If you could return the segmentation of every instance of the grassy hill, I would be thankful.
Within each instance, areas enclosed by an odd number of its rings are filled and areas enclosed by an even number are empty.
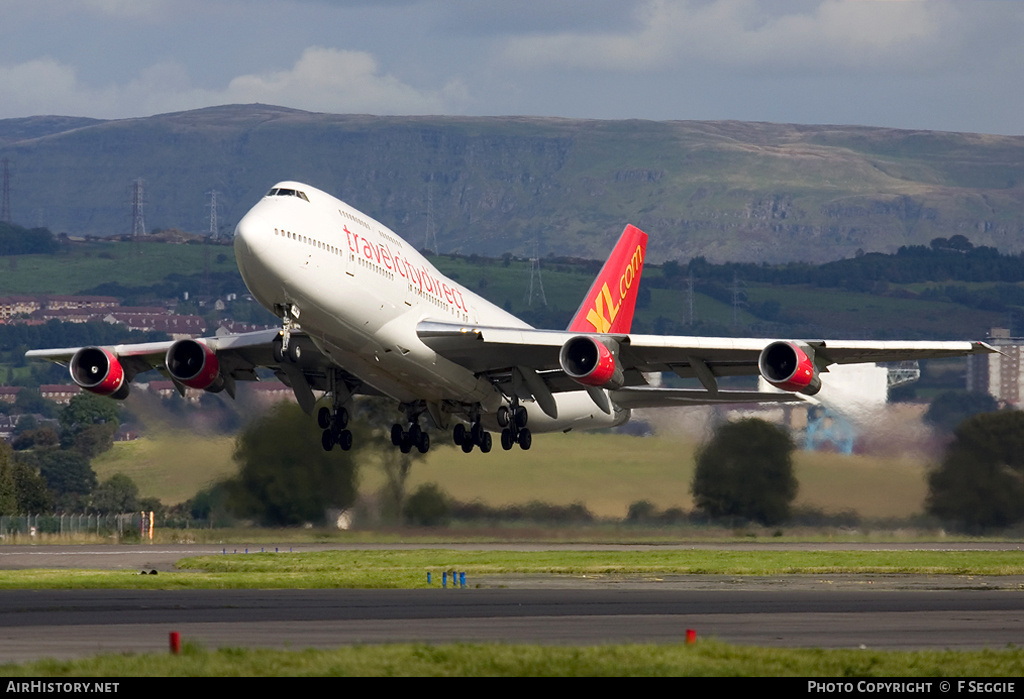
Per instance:
[[[393,117],[317,114],[263,105],[233,105],[137,119],[102,121],[36,117],[0,121],[0,156],[11,163],[14,220],[73,234],[117,235],[130,231],[129,186],[138,179],[144,180],[146,226],[207,231],[209,192],[216,189],[225,231],[276,181],[296,178],[332,192],[420,246],[435,231],[441,252],[602,256],[628,221],[650,232],[652,260],[686,259],[702,255],[713,261],[824,261],[852,256],[858,250],[891,252],[900,246],[965,232],[977,243],[1017,252],[1024,244],[1024,138],[855,127],[728,122],[605,121],[543,118]]]

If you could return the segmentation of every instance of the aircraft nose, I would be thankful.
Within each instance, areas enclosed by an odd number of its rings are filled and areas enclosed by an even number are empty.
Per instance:
[[[234,234],[234,244],[237,258],[259,256],[260,250],[266,246],[267,235],[272,236],[272,232],[270,227],[263,218],[256,214],[250,212],[241,219],[236,226]]]

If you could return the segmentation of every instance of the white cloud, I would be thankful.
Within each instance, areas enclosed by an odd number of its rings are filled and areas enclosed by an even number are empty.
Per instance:
[[[84,0],[84,7],[94,12],[113,17],[140,17],[151,16],[159,11],[167,10],[169,3],[165,0]]]
[[[222,90],[196,88],[182,64],[171,61],[157,63],[143,70],[127,83],[96,87],[82,83],[74,67],[48,57],[0,67],[0,93],[6,97],[0,103],[0,117],[33,114],[66,114],[110,118],[147,115],[229,103],[263,102],[313,111],[395,114],[435,114],[456,112],[467,100],[467,88],[456,80],[435,91],[418,90],[392,75],[382,73],[375,57],[364,52],[315,47],[307,49],[291,69],[236,77]]]
[[[915,69],[942,56],[943,45],[959,14],[955,7],[940,0],[907,2],[868,2],[861,0],[824,0],[796,3],[761,3],[750,0],[715,0],[705,3],[665,0],[650,0],[639,7],[633,29],[617,33],[576,33],[536,34],[509,39],[504,46],[504,57],[522,66],[541,68],[550,66],[623,71],[643,71],[675,68],[687,61],[745,69],[801,68],[809,72],[838,68]]]
[[[4,95],[2,110],[7,115],[81,113],[73,110],[77,110],[82,96],[78,88],[76,75],[74,69],[48,57],[44,57],[11,66],[0,66],[0,94]]]
[[[264,102],[320,111],[404,114],[442,113],[452,110],[464,97],[465,89],[457,83],[451,83],[440,91],[423,91],[406,84],[391,74],[382,74],[375,56],[365,52],[313,47],[305,50],[302,56],[290,70],[242,76],[232,79],[225,93],[225,100],[232,102]]]

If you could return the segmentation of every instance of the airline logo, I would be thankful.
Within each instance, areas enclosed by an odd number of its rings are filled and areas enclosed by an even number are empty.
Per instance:
[[[447,284],[433,277],[425,265],[416,265],[400,254],[392,252],[389,246],[383,242],[377,242],[353,232],[345,225],[342,229],[346,235],[349,251],[356,255],[360,254],[368,261],[384,267],[388,270],[396,273],[412,285],[417,286],[421,292],[435,297],[467,313],[470,312],[459,288]]]
[[[606,263],[590,291],[586,300],[569,327],[570,331],[607,333],[612,332],[629,332],[632,321],[638,283],[642,270],[647,235],[633,226],[627,226],[622,237]]]

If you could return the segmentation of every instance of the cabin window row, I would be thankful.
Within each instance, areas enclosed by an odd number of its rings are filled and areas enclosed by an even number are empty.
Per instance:
[[[340,256],[344,253],[342,250],[336,247],[315,239],[290,231],[274,228],[275,235],[289,239],[303,244],[307,244]]]

